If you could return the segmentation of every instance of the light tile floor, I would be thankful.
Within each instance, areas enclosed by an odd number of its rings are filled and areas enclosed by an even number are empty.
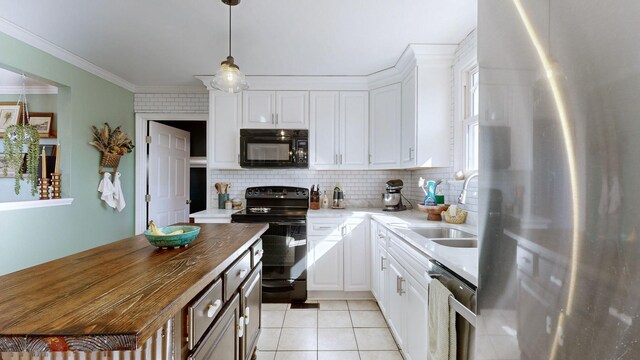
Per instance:
[[[378,307],[374,301],[319,301],[320,309],[290,309],[289,304],[263,304],[262,323],[262,332],[259,338],[257,356],[258,360],[399,360],[403,359]]]

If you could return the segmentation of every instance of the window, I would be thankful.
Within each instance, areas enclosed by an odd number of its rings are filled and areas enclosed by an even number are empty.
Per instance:
[[[466,170],[478,170],[478,158],[479,148],[478,144],[479,136],[479,124],[478,120],[479,108],[479,67],[475,67],[467,73],[464,89],[464,115],[463,119],[464,149],[464,162]]]

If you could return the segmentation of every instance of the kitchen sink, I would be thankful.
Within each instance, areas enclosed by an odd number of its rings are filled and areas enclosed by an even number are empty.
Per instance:
[[[422,227],[410,227],[408,229],[426,238],[431,239],[449,239],[453,238],[457,239],[472,238],[477,237],[470,233],[463,231],[455,229],[443,227],[434,227],[430,228]]]
[[[450,247],[461,248],[478,248],[477,239],[454,239],[450,238],[448,239],[438,239],[430,240],[439,245]]]

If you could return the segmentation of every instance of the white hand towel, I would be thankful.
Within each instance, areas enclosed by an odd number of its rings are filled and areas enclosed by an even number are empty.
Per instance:
[[[429,358],[432,360],[455,360],[457,352],[456,333],[456,325],[455,321],[456,311],[449,306],[449,298],[452,294],[439,280],[433,279],[429,285],[428,304],[428,310],[429,314],[428,321],[428,328]]]
[[[126,204],[124,198],[123,192],[122,191],[120,177],[121,177],[121,173],[117,172],[115,174],[115,178],[113,184],[115,190],[114,193],[114,198],[116,203],[116,207],[119,212],[120,212],[125,208]]]
[[[117,205],[114,198],[114,193],[115,191],[114,186],[110,179],[111,173],[105,172],[102,179],[99,184],[98,190],[101,194],[101,199],[107,203],[107,205],[113,208]]]

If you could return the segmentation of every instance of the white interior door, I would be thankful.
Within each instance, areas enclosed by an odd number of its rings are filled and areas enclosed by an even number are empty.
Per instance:
[[[151,138],[148,157],[148,192],[150,199],[148,206],[148,220],[153,220],[159,228],[179,222],[188,222],[189,213],[190,175],[189,167],[190,149],[190,132],[178,129],[152,121],[149,121],[149,134]]]

